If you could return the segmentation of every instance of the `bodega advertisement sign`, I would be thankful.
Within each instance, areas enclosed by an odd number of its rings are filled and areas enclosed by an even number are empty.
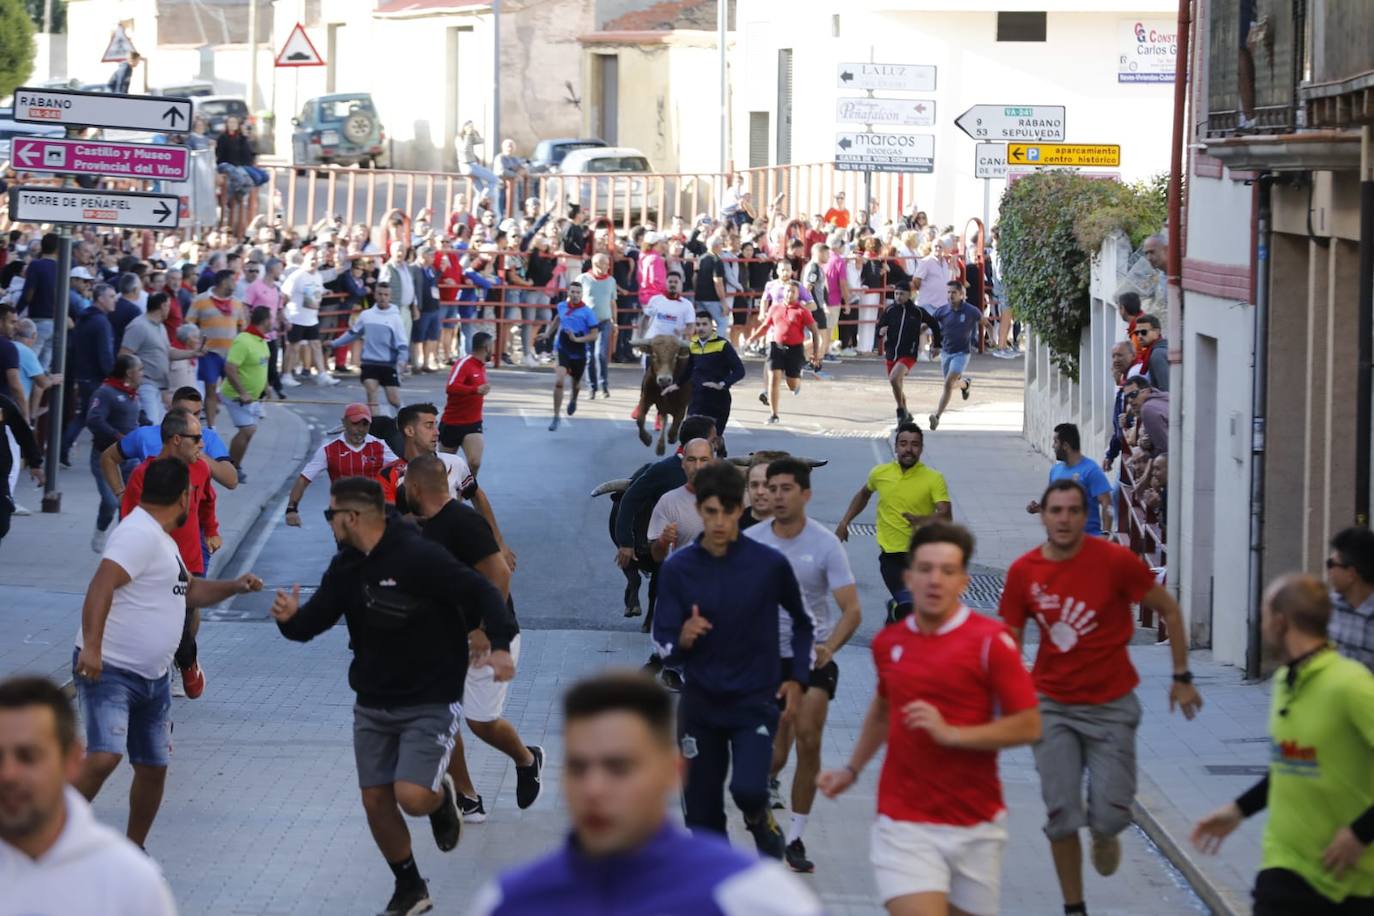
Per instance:
[[[1175,68],[1178,51],[1176,22],[1168,19],[1129,19],[1119,21],[1119,46],[1118,83],[1172,83],[1175,78]]]

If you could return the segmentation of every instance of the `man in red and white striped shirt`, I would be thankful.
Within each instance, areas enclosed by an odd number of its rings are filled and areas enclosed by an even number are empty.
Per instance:
[[[364,477],[379,481],[382,468],[398,459],[385,442],[368,434],[373,416],[366,404],[353,403],[346,408],[343,417],[343,435],[321,446],[302,470],[290,493],[286,514],[286,525],[296,527],[301,525],[298,507],[307,487],[322,472],[327,472],[331,482],[346,477]]]
[[[483,452],[483,409],[484,397],[490,389],[487,379],[485,364],[490,355],[492,336],[484,331],[473,335],[471,351],[454,365],[446,385],[447,398],[441,419],[439,438],[440,452],[454,454],[461,447],[473,475],[478,473]]]

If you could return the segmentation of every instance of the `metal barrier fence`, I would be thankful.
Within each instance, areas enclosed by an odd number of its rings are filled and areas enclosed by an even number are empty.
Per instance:
[[[862,205],[863,174],[839,171],[827,162],[739,170],[735,173],[554,174],[507,180],[491,190],[505,215],[533,196],[566,212],[566,204],[578,203],[595,218],[608,218],[612,224],[626,230],[639,223],[655,222],[661,227],[678,215],[689,220],[702,213],[719,217],[723,196],[735,174],[741,176],[760,217],[779,194],[783,211],[806,220],[831,208],[836,192],[844,192],[851,214]],[[361,223],[371,226],[392,209],[400,209],[410,217],[428,208],[434,225],[445,225],[458,202],[470,214],[482,193],[469,176],[453,173],[328,167],[314,168],[268,166],[267,199],[280,209],[289,226],[308,226],[339,215],[349,225]],[[914,193],[910,177],[889,172],[872,175],[872,199],[881,213],[891,216],[904,212]]]

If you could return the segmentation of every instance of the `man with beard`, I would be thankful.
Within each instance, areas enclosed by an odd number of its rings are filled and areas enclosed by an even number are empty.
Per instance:
[[[372,415],[367,405],[355,402],[346,407],[343,417],[343,434],[321,446],[303,468],[289,495],[285,521],[288,526],[300,527],[299,502],[311,482],[322,472],[327,472],[331,482],[351,475],[379,479],[384,466],[396,461],[397,457],[385,442],[370,435]]]
[[[1111,484],[1101,466],[1093,460],[1082,455],[1079,429],[1074,423],[1061,423],[1054,428],[1052,447],[1056,460],[1049,473],[1049,484],[1061,480],[1070,480],[1080,485],[1089,497],[1086,534],[1100,536],[1111,529]],[[1041,514],[1042,508],[1040,501],[1031,500],[1027,507],[1028,514]]]
[[[0,875],[4,875],[5,907],[10,912],[104,913],[113,916],[175,916],[176,910],[170,890],[153,861],[110,828],[96,821],[88,803],[68,783],[76,779],[82,769],[83,749],[77,737],[75,713],[60,688],[42,677],[17,677],[0,683],[0,763],[0,843]]]
[[[262,589],[262,580],[248,572],[235,580],[193,579],[171,534],[186,525],[190,517],[191,473],[180,457],[161,457],[140,466],[139,500],[110,537],[86,593],[73,654],[74,683],[86,730],[87,757],[73,785],[88,801],[93,799],[127,753],[133,768],[127,836],[142,847],[160,806],[170,754],[172,729],[169,667],[183,637],[188,609],[217,604],[235,595]]]

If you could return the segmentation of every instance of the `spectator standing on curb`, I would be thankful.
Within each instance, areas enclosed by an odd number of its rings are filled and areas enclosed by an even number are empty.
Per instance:
[[[1330,552],[1326,561],[1327,577],[1333,607],[1329,629],[1331,639],[1341,654],[1362,663],[1374,671],[1374,532],[1364,527],[1350,527],[1337,533],[1329,543]]]
[[[0,682],[0,761],[12,761],[0,774],[0,794],[15,800],[0,816],[0,878],[5,884],[5,911],[19,913],[106,914],[110,916],[177,916],[170,888],[156,865],[140,848],[96,820],[90,806],[70,784],[78,778],[83,766],[83,746],[77,735],[77,719],[69,701],[54,683],[38,677],[16,677]]]
[[[1374,675],[1363,664],[1334,652],[1327,635],[1331,608],[1324,586],[1309,576],[1290,574],[1275,581],[1266,592],[1261,612],[1265,644],[1280,651],[1285,664],[1275,672],[1269,724],[1271,752],[1268,773],[1238,798],[1202,819],[1193,829],[1192,844],[1205,853],[1216,853],[1223,841],[1245,819],[1267,808],[1262,858],[1253,889],[1254,916],[1374,913],[1374,857],[1368,853],[1374,837]]]
[[[1111,485],[1104,472],[1097,463],[1082,454],[1079,430],[1074,423],[1061,423],[1055,427],[1051,447],[1057,461],[1049,471],[1049,483],[1068,480],[1078,484],[1087,495],[1089,501],[1085,531],[1090,535],[1100,536],[1111,530]],[[1040,501],[1032,499],[1025,510],[1030,514],[1041,514],[1043,508]]]
[[[262,581],[249,572],[232,581],[192,578],[170,533],[189,519],[190,477],[186,463],[176,458],[159,458],[145,464],[139,501],[110,539],[87,590],[72,657],[72,672],[86,730],[86,759],[73,785],[88,801],[93,799],[127,753],[134,772],[130,793],[129,839],[142,848],[161,803],[170,755],[172,730],[169,667],[182,635],[188,611],[261,589]]]

